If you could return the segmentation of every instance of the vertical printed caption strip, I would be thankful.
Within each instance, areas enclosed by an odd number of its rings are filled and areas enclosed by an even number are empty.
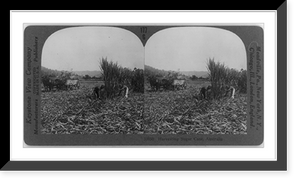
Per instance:
[[[263,79],[262,75],[263,69],[262,57],[263,57],[262,53],[262,49],[261,44],[260,46],[258,42],[255,41],[251,42],[248,48],[249,58],[249,65],[248,63],[249,69],[249,81],[248,79],[250,95],[249,96],[249,117],[250,121],[249,124],[249,128],[254,130],[255,131],[263,131],[263,104],[262,100],[263,96]]]
[[[39,40],[37,36],[31,35],[26,35],[24,39],[25,43],[27,43],[24,48],[24,55],[26,62],[25,61],[24,71],[25,75],[24,76],[24,108],[26,112],[24,118],[26,124],[30,124],[30,126],[24,126],[25,131],[30,133],[32,135],[38,135],[39,133],[40,109],[39,111],[40,97],[40,59],[41,53],[39,52],[40,48]]]

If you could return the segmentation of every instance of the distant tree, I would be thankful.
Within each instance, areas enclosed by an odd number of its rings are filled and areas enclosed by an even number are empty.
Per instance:
[[[86,80],[90,79],[92,78],[88,75],[86,75],[82,78]]]
[[[193,74],[190,78],[192,79],[190,80],[194,80],[198,79],[198,77],[194,75]]]
[[[65,80],[70,79],[71,75],[72,77],[72,72],[66,71],[61,71],[60,75],[58,77],[61,79]]]

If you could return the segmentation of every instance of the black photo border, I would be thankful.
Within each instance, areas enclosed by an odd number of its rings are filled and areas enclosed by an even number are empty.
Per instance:
[[[2,160],[0,166],[2,171],[82,171],[80,170],[87,171],[286,171],[287,169],[287,1],[281,1],[283,3],[273,10],[277,11],[277,155],[277,161],[14,161],[10,160],[10,133],[3,140],[5,143],[6,147],[2,146]],[[3,122],[6,123],[4,128],[9,132],[10,128],[10,124],[7,122]]]

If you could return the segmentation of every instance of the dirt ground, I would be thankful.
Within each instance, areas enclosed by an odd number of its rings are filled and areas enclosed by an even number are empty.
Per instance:
[[[187,89],[175,91],[167,91],[136,93],[129,93],[129,98],[119,97],[104,100],[95,99],[91,96],[93,87],[102,83],[98,81],[83,81],[78,90],[43,92],[42,94],[41,121],[42,119],[41,133],[44,134],[246,134],[247,128],[247,94],[237,94],[235,99],[228,98],[224,98],[220,100],[199,100],[199,90],[202,86],[206,86],[210,83],[203,81],[189,81]]]
[[[223,98],[219,100],[210,100],[200,99],[199,96],[200,88],[209,85],[209,83],[205,81],[200,82],[194,81],[188,83],[187,89],[176,91],[148,92],[145,93],[145,102],[144,123],[148,126],[146,129],[146,133],[175,134],[246,134],[247,128],[247,94],[237,94],[234,99],[228,98]]]

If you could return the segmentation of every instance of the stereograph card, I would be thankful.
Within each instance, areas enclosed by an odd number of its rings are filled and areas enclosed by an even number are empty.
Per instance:
[[[52,25],[24,25],[24,142],[30,146],[169,146],[233,145],[261,145],[263,141],[264,83],[264,54],[263,25],[197,24],[160,24],[130,25],[126,24]]]

